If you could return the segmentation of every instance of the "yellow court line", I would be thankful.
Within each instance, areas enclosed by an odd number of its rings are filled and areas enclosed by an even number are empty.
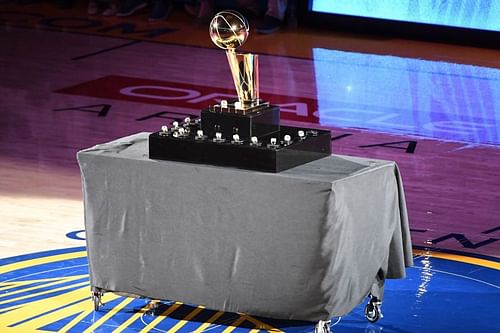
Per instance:
[[[26,328],[37,329],[44,326],[80,312],[82,309],[86,311],[93,308],[93,302],[91,302],[90,297],[83,301],[64,308],[60,309],[56,311],[40,317],[28,322]],[[105,295],[104,302],[109,302],[120,297],[114,294],[109,293]],[[88,288],[81,288],[82,293],[88,295]],[[66,299],[65,295],[60,295],[62,296],[57,303],[61,303]],[[72,297],[68,299],[67,298],[66,303],[70,303],[74,297]],[[24,328],[26,326],[21,326]]]
[[[15,327],[1,327],[2,331],[2,333],[20,333],[24,332],[26,333],[28,331],[24,330],[20,331],[19,328]],[[42,333],[53,333],[53,331],[48,331],[37,329],[36,331],[34,330],[31,332]]]
[[[246,320],[246,316],[242,315],[241,314],[240,318],[239,318],[227,327],[223,332],[224,333],[229,333],[236,329],[236,328]]]
[[[0,291],[1,291],[18,287],[25,285],[28,285],[39,282],[43,282],[54,281],[64,279],[61,277],[56,277],[52,278],[47,278],[31,280],[16,281],[8,282],[0,282],[0,286],[4,287],[0,287]]]
[[[170,313],[174,312],[177,308],[181,306],[182,304],[181,302],[177,302],[171,306],[167,309],[150,323],[140,331],[140,333],[144,333],[148,332],[152,329],[167,317]]]
[[[12,302],[29,298],[34,298],[32,297],[40,296],[56,292],[76,287],[80,287],[86,285],[90,284],[89,283],[88,281],[84,281],[84,282],[77,283],[62,287],[44,291],[14,298],[2,301],[0,301],[0,305]]]
[[[18,305],[9,307],[1,309],[0,317],[1,319],[1,316],[10,311],[15,310],[22,307],[24,305],[20,304]]]
[[[60,328],[60,332],[65,332],[69,330],[73,327],[77,325],[80,321],[88,315],[94,312],[94,305],[91,298],[89,296],[89,302],[84,305],[84,311],[67,324],[61,329]],[[110,302],[120,297],[121,296],[111,293],[106,293],[102,296],[102,300],[103,304]]]
[[[27,260],[19,262],[13,263],[0,267],[0,274],[4,274],[4,273],[24,268],[39,265],[72,259],[84,257],[87,255],[87,251],[77,251],[79,252],[74,252],[56,255]]]
[[[168,333],[172,333],[176,332],[180,329],[185,325],[193,318],[205,308],[203,306],[199,306],[187,315],[184,319],[180,321],[173,327],[166,332]]]
[[[23,304],[20,304],[12,306],[6,308],[2,308],[2,310],[1,308],[2,314],[0,314],[0,316],[2,316],[6,314],[7,312],[15,310],[20,308],[23,307]]]
[[[84,331],[84,333],[90,333],[103,324],[110,318],[118,312],[128,304],[134,300],[134,298],[126,298],[120,303],[112,309],[110,310],[103,316]]]
[[[192,333],[200,333],[205,331],[205,329],[212,325],[213,322],[215,321],[225,313],[221,311],[218,311],[197,329]]]
[[[47,324],[61,319],[73,314],[81,312],[81,303],[85,301],[88,297],[88,288],[80,288],[73,291],[55,296],[50,297],[31,302],[26,303],[22,306],[0,315],[2,326],[10,326],[19,322],[24,321],[28,318],[35,318],[20,325],[19,328],[26,329],[31,328],[34,330]],[[72,303],[76,303],[70,306],[61,308],[64,304],[70,304]],[[51,312],[50,311],[60,308],[58,310]]]
[[[58,331],[62,332],[66,332],[81,322],[85,317],[89,315],[94,311],[93,307],[91,308],[81,312],[80,314]]]
[[[145,313],[150,310],[149,304],[140,309],[118,327],[112,332],[115,333],[119,333],[126,329],[135,321],[141,316]]]
[[[6,293],[7,294],[1,295],[0,294],[0,298],[13,295],[22,293],[38,289],[44,288],[63,283],[74,281],[82,278],[89,275],[77,275],[79,276],[75,276],[59,278],[58,281],[56,281],[44,284],[40,284],[35,286],[22,289]]]
[[[250,316],[246,315],[246,320],[250,321],[252,323],[262,330],[270,331],[278,333],[284,333],[284,332],[272,326],[254,318]]]
[[[455,261],[467,263],[485,267],[490,268],[497,270],[500,270],[500,263],[484,259],[466,256],[467,255],[462,255],[452,254],[444,252],[438,252],[430,250],[429,251],[421,250],[412,250],[415,255],[427,256]]]
[[[33,283],[34,282],[17,283],[11,282],[13,283],[0,283],[0,286],[4,286],[2,287],[0,287],[0,291],[6,290],[18,287],[24,285],[28,285]]]

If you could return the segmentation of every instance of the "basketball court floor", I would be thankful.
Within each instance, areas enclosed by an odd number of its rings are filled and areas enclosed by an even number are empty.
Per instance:
[[[149,301],[105,294],[102,310],[94,313],[89,291],[80,172],[76,160],[76,151],[138,132],[150,132],[185,116],[197,117],[201,108],[235,94],[224,52],[211,44],[206,25],[197,25],[178,7],[168,21],[154,24],[147,23],[147,11],[126,19],[87,16],[85,2],[71,9],[59,10],[50,2],[16,3],[2,0],[0,12],[0,332],[256,332],[261,331],[314,332],[314,323],[276,320],[214,311],[195,305],[164,301],[154,310]],[[362,304],[344,317],[332,318],[332,332],[500,332],[500,170],[500,51],[461,46],[300,29],[283,31],[268,36],[251,34],[243,50],[261,54],[261,97],[281,106],[283,123],[331,130],[333,153],[397,161],[404,184],[414,248],[415,266],[407,270],[407,279],[387,281],[383,308],[384,318],[373,324],[365,321]]]

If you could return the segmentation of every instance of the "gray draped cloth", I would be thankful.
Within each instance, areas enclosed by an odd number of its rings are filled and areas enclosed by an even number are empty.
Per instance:
[[[85,210],[85,222],[91,286],[108,291],[122,292],[151,298],[203,305],[211,309],[245,313],[273,318],[317,321],[348,313],[370,292],[382,298],[384,280],[388,278],[404,278],[405,267],[412,266],[412,254],[404,192],[396,162],[333,155],[277,174],[178,162],[148,159],[148,133],[140,133],[81,151],[77,154],[82,176]]]

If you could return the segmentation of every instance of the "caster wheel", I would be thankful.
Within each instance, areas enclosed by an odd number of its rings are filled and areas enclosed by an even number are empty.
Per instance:
[[[147,313],[153,315],[155,314],[157,309],[158,309],[160,305],[160,301],[158,300],[151,300],[146,306],[148,310],[147,309]]]
[[[331,321],[324,321],[320,320],[316,325],[315,328],[315,333],[331,333],[330,326]]]
[[[97,296],[93,295],[92,294],[92,299],[94,306],[94,311],[98,311],[99,309],[100,304]]]
[[[365,316],[368,321],[372,323],[373,323],[377,322],[381,317],[382,319],[382,314],[380,310],[380,305],[375,302],[370,301],[365,307]]]
[[[102,297],[102,293],[100,292],[92,292],[92,294],[91,296],[95,311],[99,311],[100,306],[104,305],[101,298]]]

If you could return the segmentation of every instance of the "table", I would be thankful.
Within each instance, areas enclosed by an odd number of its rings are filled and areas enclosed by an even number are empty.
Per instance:
[[[405,277],[405,267],[412,265],[411,244],[403,186],[396,162],[333,155],[277,174],[178,162],[152,160],[148,158],[147,133],[140,133],[81,151],[77,155],[81,170],[84,196],[86,233],[91,285],[102,290],[127,293],[155,299],[173,300],[202,305],[212,309],[283,319],[318,321],[349,313],[370,292],[381,298],[385,279]]]

